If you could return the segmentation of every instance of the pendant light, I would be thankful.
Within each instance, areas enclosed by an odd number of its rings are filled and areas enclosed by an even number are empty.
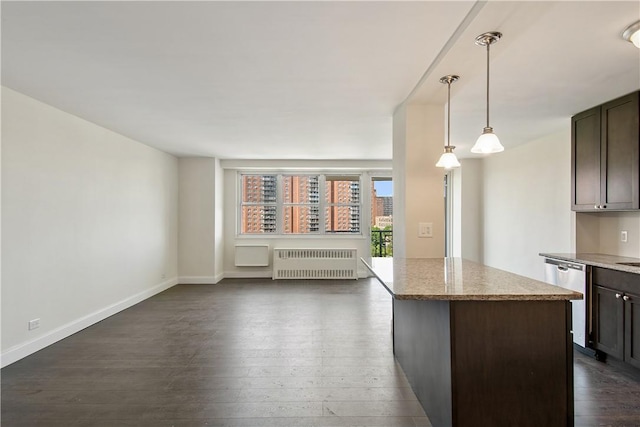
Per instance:
[[[626,28],[622,35],[624,39],[634,44],[638,48],[640,48],[640,21],[638,21]]]
[[[487,154],[500,152],[504,150],[504,149],[489,123],[489,87],[490,75],[489,71],[490,45],[498,41],[503,35],[499,32],[487,32],[476,37],[475,44],[482,46],[486,46],[487,52],[487,77],[486,114],[486,127],[484,127],[483,132],[477,140],[474,146],[472,147],[471,152],[476,153],[482,153]]]
[[[444,148],[444,152],[436,164],[436,167],[442,167],[446,169],[450,169],[460,167],[460,164],[456,156],[453,152],[455,146],[450,146],[450,99],[451,83],[458,80],[460,76],[454,75],[448,75],[441,78],[440,82],[448,85],[447,100],[447,143]]]

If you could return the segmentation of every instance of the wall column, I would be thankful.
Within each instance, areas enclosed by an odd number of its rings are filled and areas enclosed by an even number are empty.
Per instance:
[[[435,167],[443,149],[445,130],[445,108],[439,105],[403,105],[396,110],[393,119],[393,171],[394,193],[394,257],[420,258],[443,257],[445,242],[444,209],[444,169]],[[427,238],[418,237],[419,223],[433,223],[433,237]]]
[[[180,283],[194,283],[213,284],[222,279],[222,187],[222,174],[219,160],[215,158],[179,158],[179,227],[178,266]]]
[[[476,262],[483,263],[483,244],[484,240],[483,231],[484,218],[483,201],[483,159],[461,159],[461,167],[454,170],[452,174],[453,196],[453,229],[452,256],[464,258]]]

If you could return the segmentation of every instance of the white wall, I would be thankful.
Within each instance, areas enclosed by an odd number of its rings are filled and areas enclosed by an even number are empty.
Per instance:
[[[571,212],[570,199],[570,134],[568,130],[484,158],[484,212],[484,264],[537,279],[543,280],[544,276],[540,252],[575,252],[575,214]]]
[[[401,105],[395,112],[393,118],[393,145],[392,149],[393,163],[393,170],[392,174],[393,184],[393,211],[394,215],[393,234],[393,239],[394,257],[402,258],[406,256],[406,238],[407,228],[405,222],[406,179],[404,171],[404,165],[407,153],[407,109],[406,105]]]
[[[369,226],[370,222],[370,175],[368,171],[374,171],[390,170],[392,163],[385,161],[292,161],[283,160],[279,161],[263,160],[222,160],[221,164],[224,171],[224,213],[224,276],[229,278],[272,277],[272,252],[274,248],[357,248],[359,257],[368,257],[370,250]],[[292,236],[288,237],[278,236],[274,237],[262,236],[244,236],[238,235],[238,218],[237,209],[239,202],[238,173],[246,170],[253,171],[275,170],[280,171],[312,171],[327,172],[344,171],[362,173],[362,188],[361,195],[364,208],[361,214],[361,222],[363,234],[358,236]],[[235,267],[235,248],[236,244],[240,245],[257,244],[269,244],[270,258],[270,265],[266,267]],[[362,263],[358,262],[358,273],[361,278],[370,275]]]
[[[178,171],[176,158],[3,87],[2,97],[2,365],[10,363],[177,283],[177,213]],[[27,331],[28,320],[40,318],[40,329]]]
[[[212,158],[180,158],[179,163],[179,234],[178,259],[179,279],[180,283],[193,283],[214,284],[222,279],[221,267],[222,263],[222,227],[221,202],[222,188],[221,176],[219,160]]]
[[[435,166],[442,152],[444,141],[444,107],[437,105],[409,105],[398,109],[394,115],[393,154],[394,206],[394,256],[416,258],[443,257],[445,250],[444,198],[444,170]],[[433,227],[433,238],[418,238],[418,223],[431,223]],[[398,227],[401,222],[403,226]]]
[[[453,256],[460,257],[477,262],[483,263],[484,222],[483,191],[483,159],[460,159],[461,167],[452,170],[453,189],[452,194],[454,207],[452,216],[453,226]]]
[[[220,160],[216,158],[215,171],[215,197],[214,195],[215,210],[214,214],[215,220],[215,227],[214,231],[215,235],[214,249],[215,259],[215,267],[214,274],[216,278],[224,278],[224,191],[224,171],[222,168]]]

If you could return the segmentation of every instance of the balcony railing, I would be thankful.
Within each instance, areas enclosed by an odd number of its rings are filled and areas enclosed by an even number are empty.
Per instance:
[[[371,257],[393,257],[393,230],[371,230]]]

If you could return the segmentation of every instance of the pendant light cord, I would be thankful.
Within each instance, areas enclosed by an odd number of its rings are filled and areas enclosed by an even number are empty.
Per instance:
[[[490,70],[489,66],[490,62],[490,42],[487,42],[486,47],[487,45],[487,81],[486,88],[487,86],[486,103],[486,119],[487,123],[486,127],[488,128],[490,127],[489,114],[489,93],[490,77],[489,79],[490,74]]]
[[[447,121],[448,125],[447,132],[447,147],[450,147],[450,130],[451,126],[450,111],[450,96],[451,84],[451,80],[449,79],[447,83],[448,83],[448,95],[447,100],[448,98],[447,105]]]

